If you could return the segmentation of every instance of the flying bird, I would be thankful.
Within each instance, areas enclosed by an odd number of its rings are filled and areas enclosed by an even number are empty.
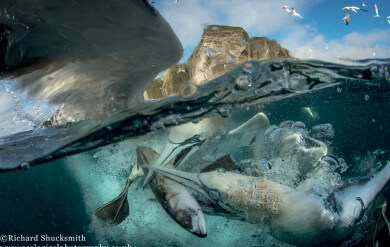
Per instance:
[[[290,9],[289,10],[288,6],[284,5],[280,8],[291,14],[292,13]]]
[[[346,25],[349,25],[350,18],[349,13],[350,12],[346,11],[346,16],[343,18],[342,18]]]
[[[367,10],[359,8],[359,7],[352,6],[348,6],[341,9],[348,11],[352,11],[356,13],[358,13],[357,10],[368,12]]]
[[[374,2],[373,2],[375,9],[376,15],[373,17],[380,17],[378,7],[376,3]]]
[[[358,13],[357,10],[363,11],[367,12],[367,10],[359,8],[359,7],[352,6],[348,6],[341,9],[344,10],[345,10],[345,18],[344,16],[343,20],[347,26],[348,24],[349,26],[350,18],[349,12],[352,11],[356,13]]]
[[[292,15],[295,16],[299,17],[299,18],[303,19],[303,18],[299,13],[298,14],[294,8],[291,8],[292,12]]]

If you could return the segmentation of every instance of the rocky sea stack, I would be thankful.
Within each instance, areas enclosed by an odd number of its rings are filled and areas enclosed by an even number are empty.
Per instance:
[[[179,93],[184,83],[190,82],[196,85],[201,85],[221,75],[230,70],[237,65],[250,60],[261,60],[273,58],[293,58],[287,49],[283,48],[277,41],[271,40],[265,37],[254,37],[250,38],[247,32],[242,27],[234,27],[214,25],[210,25],[204,31],[199,43],[186,63],[174,65],[169,68],[164,75],[152,81],[144,93],[145,99],[157,99]]]

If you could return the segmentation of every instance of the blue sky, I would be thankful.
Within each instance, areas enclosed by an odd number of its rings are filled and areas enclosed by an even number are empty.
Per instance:
[[[167,20],[177,34],[185,49],[185,54],[186,59],[199,41],[204,27],[208,24],[217,24],[243,27],[251,36],[265,36],[278,41],[285,47],[289,49],[294,56],[302,58],[313,58],[336,62],[339,57],[356,59],[369,58],[390,58],[390,25],[386,18],[390,13],[390,0],[376,0],[381,18],[374,18],[375,12],[373,2],[356,0],[345,1],[341,0],[181,0],[177,3],[173,0],[155,0],[154,5]],[[350,23],[347,27],[341,19],[346,15],[342,8],[346,6],[355,6],[360,7],[364,1],[368,12],[352,13]],[[282,4],[295,8],[304,18],[300,19],[289,14],[281,9]]]

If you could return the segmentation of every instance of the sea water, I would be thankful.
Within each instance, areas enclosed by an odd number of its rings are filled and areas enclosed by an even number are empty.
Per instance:
[[[199,171],[229,150],[236,162],[241,162],[243,169],[234,172],[261,177],[325,198],[336,189],[348,184],[351,179],[365,176],[379,169],[377,163],[386,159],[389,146],[389,71],[390,62],[386,60],[357,61],[354,65],[341,65],[312,60],[300,61],[279,59],[245,63],[203,86],[196,87],[191,95],[176,95],[157,101],[145,102],[136,114],[132,111],[124,111],[102,124],[91,121],[83,121],[45,128],[40,128],[2,137],[0,150],[3,171],[19,168],[13,171],[1,173],[0,209],[0,228],[3,234],[18,234],[26,236],[41,234],[70,236],[83,235],[86,240],[77,244],[129,245],[134,246],[236,246],[244,243],[248,246],[289,246],[290,244],[274,236],[266,218],[261,222],[252,222],[250,218],[240,220],[221,215],[206,214],[208,237],[201,239],[192,235],[176,224],[156,201],[150,189],[135,185],[131,187],[128,196],[131,214],[124,222],[115,226],[105,223],[93,214],[96,209],[114,198],[119,194],[136,163],[136,146],[150,146],[160,153],[167,140],[167,131],[186,123],[198,124],[205,123],[198,130],[199,134],[214,128],[218,134],[209,137],[213,145],[226,148],[201,157],[201,162],[190,162],[200,157],[190,157],[189,162],[183,169],[190,171]],[[301,134],[326,144],[328,152],[323,166],[310,166],[303,171],[295,159],[282,159],[278,151],[285,136],[296,133]],[[256,160],[248,156],[248,152],[236,142],[227,143],[221,136],[240,125],[261,111],[268,117],[270,124],[260,145],[262,156]],[[366,235],[368,226],[374,219],[371,212],[359,224],[353,225],[353,231],[337,244],[346,245],[356,243]],[[300,144],[307,148],[317,146],[305,137]],[[389,199],[389,191],[387,186],[377,200]]]

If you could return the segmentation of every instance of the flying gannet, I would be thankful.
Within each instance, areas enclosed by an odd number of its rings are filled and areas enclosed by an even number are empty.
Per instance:
[[[291,8],[292,12],[292,15],[295,16],[299,17],[299,18],[303,19],[303,18],[299,13],[298,14],[294,8]]]
[[[290,9],[289,10],[288,6],[284,5],[280,8],[291,14],[292,13]]]
[[[375,9],[376,15],[373,17],[380,17],[378,7],[376,3],[374,2],[373,2]]]
[[[352,12],[358,13],[357,10],[363,11],[367,12],[367,10],[359,8],[359,7],[352,6],[348,6],[341,9],[344,10],[345,10],[345,18],[344,16],[343,20],[347,26],[348,24],[349,26],[350,18],[349,11],[354,11]]]

